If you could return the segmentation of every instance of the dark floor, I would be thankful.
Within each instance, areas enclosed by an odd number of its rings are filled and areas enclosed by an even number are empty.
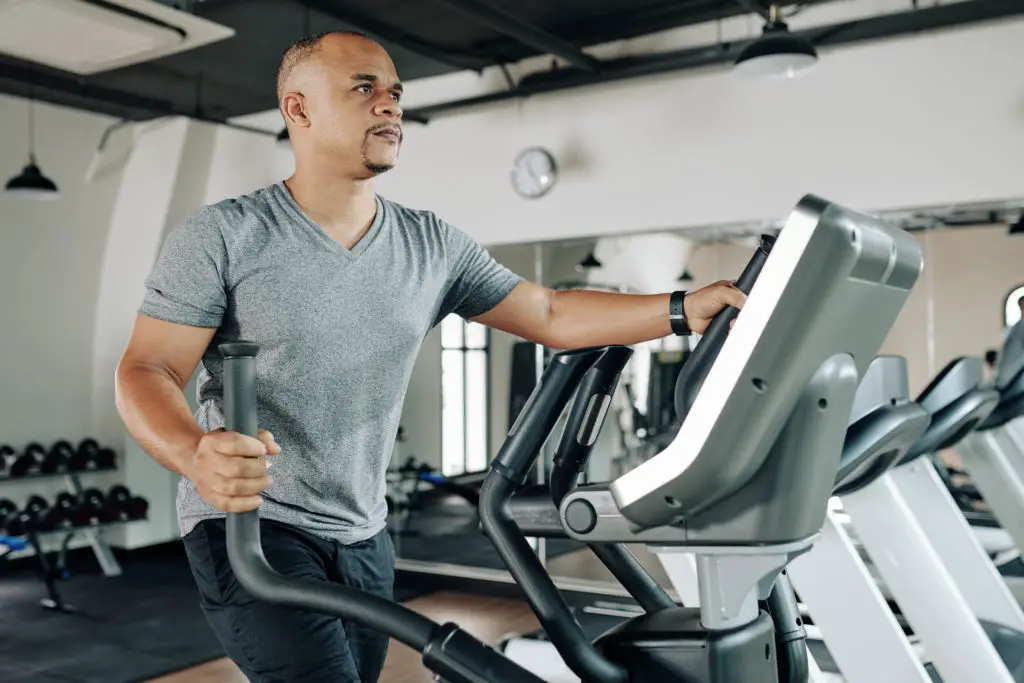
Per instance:
[[[146,680],[224,656],[200,610],[194,584],[180,543],[119,557],[124,574],[107,579],[88,558],[74,560],[71,579],[57,583],[61,594],[74,609],[71,615],[43,608],[39,602],[47,593],[31,560],[0,565],[0,681],[11,683],[125,683]],[[396,597],[403,601],[417,595],[417,591],[396,588]]]

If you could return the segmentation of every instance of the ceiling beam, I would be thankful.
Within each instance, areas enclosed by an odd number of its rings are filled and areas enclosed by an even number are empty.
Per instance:
[[[460,12],[474,20],[515,39],[521,43],[541,51],[561,58],[580,69],[591,72],[599,71],[601,64],[600,60],[584,53],[576,46],[556,36],[496,9],[482,0],[439,0],[444,4]]]
[[[362,12],[346,7],[339,7],[337,2],[326,0],[299,0],[302,4],[349,26],[353,30],[366,34],[381,42],[386,42],[437,62],[457,69],[479,71],[484,67],[491,65],[496,61],[483,55],[471,55],[446,49],[410,35],[398,28],[376,19]]]
[[[267,136],[276,136],[278,132],[235,123],[178,108],[172,102],[95,84],[83,80],[7,62],[0,61],[0,81],[13,81],[20,87],[0,89],[4,91],[38,101],[51,101],[61,104],[69,98],[79,102],[74,107],[106,114],[111,109],[121,110],[126,120],[143,120],[167,116],[179,116],[212,124],[221,125]]]
[[[429,120],[439,114],[460,109],[606,83],[729,63],[734,61],[748,41],[714,44],[659,53],[634,55],[604,61],[600,73],[569,69],[533,72],[522,77],[515,88],[406,109],[405,114]],[[1016,16],[1024,15],[1024,4],[1019,0],[964,0],[955,3],[880,15],[792,32],[795,36],[804,37],[819,46],[830,46],[869,41]]]

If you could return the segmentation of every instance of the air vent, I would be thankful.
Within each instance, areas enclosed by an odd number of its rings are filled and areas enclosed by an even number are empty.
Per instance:
[[[234,30],[151,0],[0,0],[0,53],[81,75],[93,74],[134,64],[185,51],[234,36]]]

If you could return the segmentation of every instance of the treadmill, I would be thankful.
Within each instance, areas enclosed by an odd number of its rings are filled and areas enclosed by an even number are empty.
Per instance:
[[[1024,420],[1020,419],[1024,414],[1024,344],[1016,329],[1008,337],[992,390],[998,393],[998,403],[992,412],[971,432],[954,447],[966,470],[998,525],[1009,534],[1018,551],[1024,550]],[[1024,330],[1024,323],[1018,323],[1018,330]]]
[[[956,443],[991,414],[997,400],[996,393],[979,385],[981,366],[977,359],[958,359],[947,366],[915,402],[931,416],[928,427],[893,469],[870,485],[852,493],[839,493],[856,537],[935,666],[930,678],[956,683],[1024,681],[1024,616],[927,456]],[[867,629],[881,629],[881,617],[874,614],[868,622],[866,598],[854,601],[851,588],[845,631],[822,632],[829,649],[853,647],[861,658],[877,657],[877,650],[866,646]],[[892,361],[877,366],[892,388],[888,392],[895,403],[906,401],[906,365]],[[873,586],[862,586],[876,603],[885,599],[859,552],[858,582],[869,576]],[[900,680],[924,680],[919,666]],[[808,597],[808,608],[817,623],[817,608]],[[892,621],[886,625],[888,639],[893,637]],[[857,552],[851,540],[844,553]],[[912,666],[904,656],[900,665]],[[869,666],[863,661],[850,666]]]
[[[573,486],[605,416],[610,396],[631,350],[617,345],[556,353],[493,462],[481,490],[480,517],[484,528],[568,667],[586,683],[623,683],[655,680],[694,683],[794,683],[811,678],[794,596],[784,570],[789,562],[810,550],[820,534],[843,448],[847,424],[857,387],[919,277],[923,263],[920,248],[906,232],[808,194],[797,205],[764,262],[743,312],[730,332],[734,309],[717,316],[679,377],[684,419],[676,439],[662,452],[611,482]],[[425,666],[452,683],[534,683],[544,680],[452,624],[439,624],[403,606],[349,587],[282,576],[269,565],[261,549],[259,510],[228,514],[228,547],[232,568],[241,584],[258,599],[334,615],[375,627],[422,653]],[[587,544],[648,611],[588,640],[525,537],[557,526],[566,535]],[[255,436],[258,426],[255,361],[259,342],[240,341],[219,346],[224,358],[226,428]],[[657,554],[694,553],[702,602],[697,609],[674,606],[622,545],[646,542]],[[553,472],[546,506],[524,486],[542,445],[575,392],[556,478]]]

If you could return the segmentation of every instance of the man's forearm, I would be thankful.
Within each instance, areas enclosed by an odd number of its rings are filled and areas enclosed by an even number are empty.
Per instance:
[[[183,392],[175,378],[165,371],[155,367],[137,365],[118,369],[116,379],[116,406],[130,433],[145,451],[165,467],[187,477],[198,444],[204,433],[193,417]]]
[[[558,290],[551,295],[550,328],[550,347],[561,349],[569,349],[593,346],[616,345],[632,345],[672,335],[669,313],[670,294],[628,294],[588,290]]]

